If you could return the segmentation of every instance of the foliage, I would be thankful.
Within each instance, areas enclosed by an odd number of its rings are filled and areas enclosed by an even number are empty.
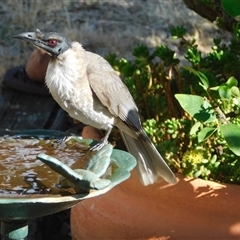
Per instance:
[[[240,7],[239,9],[240,4],[240,0],[221,0],[221,3],[222,7],[228,14],[234,18],[239,21],[240,19]],[[214,2],[211,0],[202,0],[204,3],[211,7],[214,7]]]
[[[237,20],[239,21],[240,19],[240,0],[228,1],[230,0],[221,0],[222,5],[224,9],[226,12]]]
[[[134,60],[130,61],[124,58],[118,59],[113,53],[106,58],[125,82],[138,105],[144,128],[158,149],[174,170],[187,175],[226,182],[240,183],[240,149],[239,145],[240,139],[240,95],[238,79],[240,79],[240,26],[236,24],[233,37],[229,45],[222,44],[220,39],[214,39],[211,53],[204,55],[198,48],[194,39],[188,40],[184,37],[188,31],[183,27],[176,27],[171,29],[172,39],[179,39],[185,48],[185,58],[188,62],[188,66],[181,67],[181,62],[169,47],[161,45],[151,51],[144,45],[137,46],[133,52]]]
[[[234,26],[239,20],[240,22],[240,0],[198,0],[193,2],[194,7],[194,11],[205,17],[211,21],[215,21],[216,25],[231,32],[232,32]],[[191,6],[191,1],[187,0],[183,1],[189,6]]]
[[[240,138],[240,118],[238,118],[240,105],[240,94],[237,81],[234,77],[229,78],[227,82],[213,88],[210,88],[206,76],[188,67],[187,69],[199,75],[201,84],[206,92],[206,96],[201,96],[185,94],[177,94],[175,95],[184,110],[192,117],[194,121],[190,131],[190,135],[192,148],[185,153],[182,159],[183,173],[192,175],[196,177],[200,176],[207,179],[210,175],[212,178],[227,182],[229,181],[236,182],[240,182],[240,175],[233,176],[224,175],[225,170],[228,169],[232,172],[236,171],[240,163],[240,150],[239,146]],[[216,90],[218,93],[218,97],[214,97]]]

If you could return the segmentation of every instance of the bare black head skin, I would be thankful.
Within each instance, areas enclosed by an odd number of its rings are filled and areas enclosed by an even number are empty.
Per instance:
[[[31,43],[36,47],[44,51],[50,55],[55,58],[70,48],[71,48],[72,43],[70,39],[64,35],[56,32],[51,32],[43,33],[38,29],[34,32],[26,32],[22,33],[12,36],[12,38],[15,38],[30,42]]]

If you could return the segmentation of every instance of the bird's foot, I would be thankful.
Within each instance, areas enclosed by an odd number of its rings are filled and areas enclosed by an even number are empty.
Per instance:
[[[73,136],[64,136],[64,137],[60,139],[56,139],[54,142],[54,146],[64,148],[66,147],[66,143],[69,139],[70,138]]]
[[[92,147],[91,146],[90,151],[97,151],[101,150],[104,146],[108,144],[108,140],[106,138],[102,138],[99,143],[98,143]]]

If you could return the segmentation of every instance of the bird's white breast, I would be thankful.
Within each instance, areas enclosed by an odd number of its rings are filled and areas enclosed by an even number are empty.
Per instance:
[[[87,65],[84,61],[84,51],[81,46],[81,45],[77,43],[73,43],[73,47],[62,54],[58,58],[54,59],[49,63],[46,75],[46,83],[53,97],[64,110],[68,112],[70,116],[86,124],[102,129],[108,129],[111,124],[112,126],[114,122],[114,118],[105,106],[103,106],[93,93],[88,81],[88,77],[86,71]]]

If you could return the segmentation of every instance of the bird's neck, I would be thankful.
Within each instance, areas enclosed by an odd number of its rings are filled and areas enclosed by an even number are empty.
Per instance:
[[[51,59],[49,63],[46,75],[46,83],[51,93],[56,93],[57,90],[58,94],[58,95],[62,95],[66,93],[72,94],[70,93],[75,90],[76,85],[81,77],[81,67],[84,67],[84,63],[82,59],[83,59],[81,55],[85,52],[79,43],[73,43],[73,47],[61,54],[57,57]]]

